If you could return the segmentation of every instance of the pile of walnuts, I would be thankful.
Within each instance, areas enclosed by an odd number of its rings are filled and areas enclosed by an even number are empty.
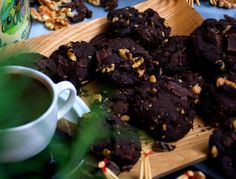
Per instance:
[[[31,16],[35,19],[39,21],[44,23],[47,28],[51,30],[57,30],[62,28],[67,27],[71,24],[69,23],[74,23],[82,21],[86,18],[88,18],[92,16],[92,11],[91,11],[85,6],[83,1],[81,0],[56,0],[58,1],[52,0],[38,0],[39,4],[40,4],[38,8],[31,8]]]

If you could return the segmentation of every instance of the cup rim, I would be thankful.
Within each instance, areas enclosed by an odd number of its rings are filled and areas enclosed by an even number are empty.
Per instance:
[[[32,77],[35,79],[36,79],[42,83],[44,82],[47,84],[43,84],[49,88],[48,90],[51,90],[52,94],[52,97],[50,105],[46,111],[42,113],[39,117],[25,124],[23,124],[19,126],[1,129],[0,128],[0,133],[15,131],[17,131],[29,128],[46,118],[46,116],[50,114],[53,109],[56,104],[57,106],[56,96],[56,92],[55,85],[49,77],[41,72],[34,69],[22,66],[13,65],[9,65],[9,66],[2,67],[3,69],[10,70],[10,72],[19,72],[19,74],[24,74]]]

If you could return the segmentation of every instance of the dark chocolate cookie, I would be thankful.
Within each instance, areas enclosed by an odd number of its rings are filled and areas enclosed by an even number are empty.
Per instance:
[[[108,13],[107,17],[111,24],[111,29],[109,30],[110,34],[116,37],[127,37],[127,36],[139,43],[146,48],[152,48],[155,46],[159,46],[170,34],[170,28],[167,23],[165,19],[160,17],[158,13],[151,9],[147,9],[146,11],[142,12],[140,12],[136,9],[132,7],[128,7],[126,8],[125,8],[114,10],[109,13]]]
[[[81,22],[82,21],[86,18],[88,18],[92,17],[92,11],[87,8],[84,3],[83,0],[74,0],[68,3],[64,3],[61,7],[63,8],[64,7],[71,8],[75,13],[73,17],[70,17],[70,21],[73,23]]]
[[[133,165],[137,162],[140,157],[141,153],[141,146],[140,141],[138,136],[131,127],[131,126],[123,121],[115,115],[114,116],[111,112],[108,117],[103,121],[103,132],[109,135],[103,135],[106,137],[101,138],[95,142],[95,143],[91,148],[91,152],[97,157],[101,160],[105,160],[103,159],[106,158],[111,161],[115,163],[119,166],[121,171],[123,171],[131,169]]]
[[[197,70],[201,73],[207,78],[211,79],[216,76],[226,72],[230,70],[230,68],[236,64],[236,20],[228,17],[219,21],[212,19],[208,19],[204,21],[200,27],[193,31],[190,37],[190,46],[192,50],[192,61]]]
[[[236,118],[230,118],[226,120],[225,121],[219,129],[216,129],[210,137],[209,144],[210,156],[214,158],[226,176],[227,177],[231,178],[235,178],[236,176]]]
[[[190,64],[189,59],[190,57],[188,51],[187,53],[188,36],[171,36],[165,41],[161,47],[155,48],[151,50],[150,49],[150,54],[153,58],[154,62],[159,63],[162,70],[164,74],[172,76],[173,75],[184,72],[187,70],[190,70]]]
[[[150,82],[146,82],[138,88],[135,97],[134,96],[133,113],[135,115],[131,120],[135,119],[133,122],[146,130],[154,139],[162,141],[175,141],[185,136],[193,126],[193,121],[195,114],[194,108],[196,97],[192,91],[184,87],[176,80],[169,77],[163,76],[156,80],[150,80]]]
[[[93,64],[95,50],[93,46],[91,44],[81,41],[83,42],[72,42],[66,45],[63,45],[59,47],[59,49],[53,52],[50,57],[50,60],[41,60],[37,63],[39,70],[40,70],[49,76],[54,82],[58,82],[63,80],[67,80],[71,82],[77,87],[79,87],[87,83],[92,77],[93,67],[92,62]]]
[[[200,99],[201,103],[199,106],[199,114],[202,115],[203,119],[210,124],[214,125],[218,125],[223,122],[225,118],[232,117],[236,116],[236,73],[233,73],[233,72],[226,75],[218,77],[214,82],[215,83],[207,83],[202,91]]]
[[[102,46],[102,49],[96,52],[96,72],[106,79],[106,78],[110,80],[115,84],[119,86],[129,86],[137,84],[141,81],[147,79],[151,74],[155,73],[155,75],[159,75],[158,68],[154,73],[154,67],[151,61],[151,57],[145,49],[132,40],[128,38],[117,38],[113,39],[110,39],[101,45],[100,43],[100,49]]]

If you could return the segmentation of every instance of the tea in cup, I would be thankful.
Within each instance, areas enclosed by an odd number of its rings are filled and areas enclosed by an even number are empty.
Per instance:
[[[76,98],[76,89],[70,82],[66,81],[60,82],[56,84],[52,82],[52,80],[41,72],[29,68],[18,66],[9,66],[1,68],[1,74],[5,77],[2,82],[0,88],[0,97],[1,95],[0,109],[0,162],[15,162],[27,159],[41,152],[50,142],[55,132],[58,118],[59,119],[71,109]],[[58,106],[58,98],[63,91],[69,91],[69,96],[63,105]]]

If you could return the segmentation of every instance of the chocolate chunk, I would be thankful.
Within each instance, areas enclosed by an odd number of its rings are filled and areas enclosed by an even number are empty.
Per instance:
[[[154,151],[159,152],[169,152],[175,150],[176,146],[172,144],[164,142],[156,141],[152,148],[153,148]]]
[[[172,76],[178,73],[186,72],[185,71],[190,69],[190,64],[189,59],[190,57],[187,51],[187,44],[188,36],[172,36],[167,39],[168,41],[163,43],[163,45],[159,47],[153,49],[149,51],[152,57],[153,57],[154,63],[159,63],[163,73],[164,74]]]
[[[231,34],[229,35],[227,41],[228,39],[228,45],[227,43],[228,47],[227,50],[232,52],[236,52],[236,32],[235,34]]]

